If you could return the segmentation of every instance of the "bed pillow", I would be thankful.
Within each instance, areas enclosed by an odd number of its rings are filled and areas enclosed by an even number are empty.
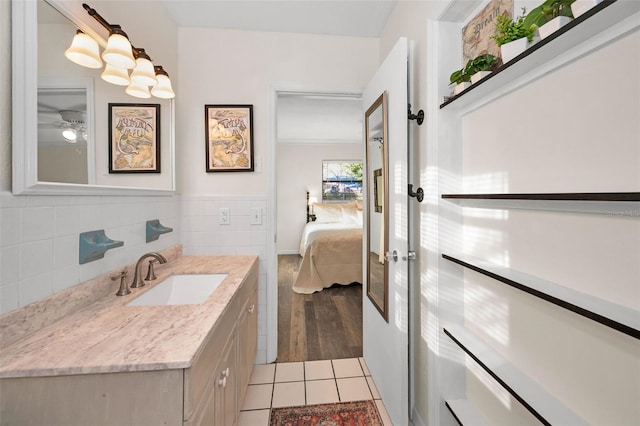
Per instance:
[[[316,223],[338,223],[343,221],[342,208],[341,204],[313,204],[313,211],[316,216]]]
[[[351,224],[362,225],[362,210],[357,210],[356,208],[348,207],[342,207],[342,222],[345,224]]]

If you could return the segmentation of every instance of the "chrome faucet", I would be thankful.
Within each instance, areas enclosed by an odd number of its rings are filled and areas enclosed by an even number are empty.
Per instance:
[[[134,271],[134,277],[132,282],[130,286],[132,288],[139,288],[145,286],[145,281],[141,277],[140,268],[142,263],[146,258],[151,257],[155,258],[161,265],[167,262],[166,258],[159,253],[155,252],[150,252],[141,256],[137,262]]]

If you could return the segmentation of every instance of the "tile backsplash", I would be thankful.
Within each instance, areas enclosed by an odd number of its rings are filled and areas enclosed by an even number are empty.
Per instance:
[[[179,243],[179,220],[180,202],[178,196],[151,197],[81,196],[14,196],[8,192],[1,192],[0,197],[0,314],[34,302],[129,263],[145,252],[160,250]],[[79,265],[79,233],[103,228],[110,238],[125,241],[124,246],[108,251],[103,259]],[[145,222],[150,219],[159,219],[176,230],[149,244],[145,243]]]
[[[266,346],[267,230],[267,197],[263,195],[250,196],[180,195],[155,197],[117,196],[13,196],[9,191],[0,192],[0,315],[37,301],[130,263],[146,252],[162,250],[177,244],[183,244],[183,255],[252,254],[260,257],[259,284],[259,330],[257,363],[266,362]],[[124,241],[124,246],[109,250],[103,259],[79,265],[79,233],[103,228],[109,238]],[[164,226],[173,228],[173,232],[161,235],[158,240],[146,244],[145,223],[152,219],[159,219]],[[229,224],[221,224],[221,209],[228,209]]]

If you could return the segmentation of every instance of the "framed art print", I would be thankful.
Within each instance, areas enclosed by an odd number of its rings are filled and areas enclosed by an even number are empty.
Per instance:
[[[160,104],[139,104],[109,103],[109,173],[160,173]]]
[[[466,64],[468,60],[473,59],[482,54],[491,54],[497,57],[501,57],[500,48],[491,37],[496,32],[495,23],[497,16],[504,14],[511,17],[513,13],[513,0],[491,0],[480,12],[469,21],[462,30],[463,53],[462,64]]]
[[[254,171],[253,148],[252,105],[205,105],[206,172],[241,171]]]

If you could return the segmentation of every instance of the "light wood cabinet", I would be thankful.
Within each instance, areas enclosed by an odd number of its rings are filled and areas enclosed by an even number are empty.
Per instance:
[[[0,380],[0,425],[106,425],[123,426],[127,425],[230,426],[237,423],[239,411],[253,367],[257,344],[257,266],[251,271],[205,339],[191,367],[182,369],[62,376],[9,378]]]
[[[257,289],[254,289],[246,300],[246,302],[240,309],[238,324],[238,382],[239,386],[238,395],[238,403],[242,404],[249,381],[255,360],[257,348],[257,341],[258,327],[257,312],[258,302]]]

